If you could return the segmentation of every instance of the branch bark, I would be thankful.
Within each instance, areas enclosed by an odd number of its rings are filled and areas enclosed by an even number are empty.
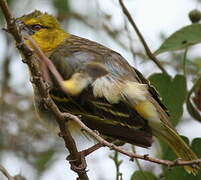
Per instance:
[[[0,166],[0,170],[5,177],[7,177],[8,180],[15,180],[9,173],[1,164]]]
[[[109,148],[117,151],[131,158],[132,161],[135,158],[144,160],[152,162],[159,164],[168,166],[169,167],[177,166],[181,166],[197,164],[201,164],[201,159],[198,159],[190,161],[186,161],[178,159],[174,161],[166,160],[159,159],[151,157],[147,154],[143,155],[139,155],[135,153],[129,152],[120,147],[113,144],[109,142],[104,139],[98,134],[94,131],[89,128],[83,123],[80,120],[77,116],[72,115],[68,113],[63,113],[64,117],[68,119],[72,119],[74,121],[85,131],[93,137],[100,143],[104,146],[110,147]]]

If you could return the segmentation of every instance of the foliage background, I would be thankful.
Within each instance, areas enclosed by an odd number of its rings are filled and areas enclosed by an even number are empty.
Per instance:
[[[25,65],[21,63],[19,55],[16,51],[11,38],[6,33],[1,31],[0,36],[1,47],[0,50],[0,112],[0,163],[13,175],[20,173],[30,180],[39,179],[43,180],[66,179],[75,179],[75,174],[69,169],[69,165],[65,162],[66,152],[63,145],[63,141],[48,130],[42,122],[37,120],[38,118],[35,113],[32,98],[32,89],[29,80],[27,69]],[[133,30],[122,13],[117,0],[90,0],[92,1],[84,0],[45,0],[41,1],[35,0],[9,0],[10,6],[14,15],[17,17],[37,9],[48,12],[57,16],[65,29],[69,32],[101,43],[119,52],[147,77],[151,75],[151,80],[155,85],[166,89],[162,82],[166,78],[159,75],[153,75],[153,73],[160,72],[153,63],[146,57],[142,46]],[[153,1],[141,0],[126,0],[125,2],[136,22],[139,28],[150,46],[152,51],[155,51],[166,38],[177,30],[191,23],[188,18],[188,13],[195,8],[200,9],[200,2],[193,0],[182,0],[165,2],[158,0]],[[114,152],[110,151],[106,148],[103,148],[87,158],[89,172],[89,176],[93,179],[107,180],[116,178],[115,164],[114,162],[115,158],[123,160],[120,166],[120,171],[124,180],[130,179],[133,172],[134,174],[132,179],[136,180],[141,179],[175,179],[179,177],[183,179],[199,179],[201,175],[197,177],[188,176],[181,168],[176,168],[169,172],[167,169],[154,164],[141,161],[137,163],[130,162],[129,159],[121,155],[115,156]],[[182,96],[183,98],[180,102],[180,112],[173,123],[177,126],[178,131],[188,137],[191,142],[194,138],[192,145],[195,151],[200,155],[201,143],[200,139],[194,137],[201,137],[201,127],[200,122],[196,121],[189,115],[184,105],[184,114],[181,119],[183,108],[183,103],[186,91],[181,80],[174,81],[166,79],[165,84],[169,83],[168,85],[173,98],[164,98],[171,102],[177,100]],[[201,62],[200,44],[190,48],[187,55],[188,81],[188,87],[191,87],[195,79],[200,72]],[[182,63],[184,51],[176,51],[159,55],[160,60],[172,77],[183,72]],[[159,142],[155,141],[154,148],[147,150],[140,148],[134,149],[139,153],[147,153],[154,156],[164,158],[175,158],[165,145],[160,146]],[[5,25],[1,15],[1,26]],[[137,169],[145,171],[143,173],[139,171],[134,173]],[[124,147],[130,149],[129,144]],[[0,173],[0,179],[4,178]],[[111,161],[109,155],[113,157]],[[177,105],[173,110],[177,109]]]

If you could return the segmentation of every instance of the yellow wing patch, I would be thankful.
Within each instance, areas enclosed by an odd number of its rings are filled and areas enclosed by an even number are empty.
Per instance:
[[[63,81],[63,85],[66,89],[69,94],[74,96],[78,95],[89,85],[91,81],[91,77],[89,75],[81,73],[74,73],[72,77],[68,80]]]
[[[156,120],[157,121],[159,117],[158,118],[158,114],[155,107],[152,103],[147,100],[143,101],[140,101],[137,105],[136,104],[134,108],[139,114],[141,116],[145,119],[148,120],[154,120],[152,121]]]
[[[63,82],[63,85],[71,95],[76,95],[80,93],[80,88],[78,88],[77,82],[72,79],[68,80],[67,80]]]

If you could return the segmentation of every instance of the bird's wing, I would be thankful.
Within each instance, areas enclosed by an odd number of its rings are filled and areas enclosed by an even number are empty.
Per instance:
[[[159,94],[158,92],[153,85],[151,85],[149,80],[145,78],[144,77],[137,69],[133,68],[140,79],[141,81],[141,83],[149,85],[148,86],[148,90],[149,92],[152,96],[158,103],[167,114],[169,116],[168,110],[166,106],[162,103],[162,99]]]
[[[143,147],[150,147],[153,141],[152,136],[152,132],[148,125],[146,120],[141,117],[127,105],[125,103],[121,102],[114,104],[109,103],[104,97],[100,98],[94,97],[92,87],[87,87],[89,88],[85,90],[77,97],[67,97],[66,94],[59,90],[51,90],[51,95],[53,99],[62,112],[69,112],[76,115],[81,115],[81,120],[90,128],[97,131],[101,134],[130,143],[136,145]]]
[[[126,84],[124,89],[122,93],[126,98],[126,102],[130,102],[128,104],[136,110],[138,110],[138,113],[146,119],[151,119],[155,121],[157,119],[158,122],[161,122],[171,128],[174,129],[172,125],[169,120],[167,109],[163,104],[158,93],[152,85],[150,85],[149,81],[143,77],[143,75],[137,70],[128,64],[128,62],[119,54],[115,52],[112,52],[105,60],[105,62],[109,71],[115,74],[115,76],[120,78],[124,80],[123,83]],[[142,102],[138,107],[135,105],[136,101],[137,100]],[[143,96],[146,97],[146,101],[138,98]]]
[[[150,129],[147,124],[147,121],[138,115],[138,113],[127,104],[119,99],[121,95],[121,90],[119,85],[123,85],[122,77],[125,77],[125,73],[127,73],[127,70],[118,70],[119,66],[105,63],[102,64],[97,54],[94,59],[88,60],[93,53],[86,51],[81,51],[78,53],[73,53],[72,55],[63,57],[59,57],[59,55],[55,54],[51,57],[57,68],[66,80],[66,83],[70,89],[74,83],[76,85],[71,89],[76,89],[80,86],[81,82],[85,81],[87,77],[82,74],[87,74],[87,76],[93,77],[87,86],[82,90],[78,96],[72,97],[68,97],[59,90],[54,89],[50,92],[53,98],[61,110],[70,112],[78,115],[82,115],[82,119],[85,124],[91,128],[98,130],[102,134],[122,140],[139,146],[146,147],[151,146],[152,142],[152,133]],[[81,73],[79,81],[76,81],[76,76],[74,75]],[[61,63],[62,58],[65,58],[66,65]],[[105,54],[104,59],[108,58],[109,56]],[[85,56],[83,59],[83,54]],[[111,72],[114,70],[116,72]]]
[[[143,128],[144,123],[147,127],[147,115],[153,119],[161,113],[165,113],[165,109],[159,99],[155,90],[150,86],[142,75],[132,67],[128,63],[121,55],[109,49],[94,42],[84,39],[72,36],[72,40],[68,40],[52,54],[51,58],[62,75],[66,80],[64,85],[74,97],[72,98],[78,108],[86,114],[85,116],[93,115],[98,116],[99,122],[103,122],[105,124],[113,122],[113,127],[117,127],[117,123],[122,127],[124,126],[128,128],[137,129]],[[149,101],[136,107],[138,101],[143,101],[144,97],[148,97]],[[129,114],[130,117],[118,118],[121,115]],[[89,111],[86,106],[91,107]],[[156,110],[159,106],[160,112]],[[72,106],[67,108],[72,110]],[[140,128],[136,124],[141,124]],[[122,112],[126,109],[129,109],[125,112]],[[89,97],[86,99],[86,94]],[[160,114],[159,120],[162,116]],[[109,132],[107,130],[103,133]],[[69,106],[69,103],[65,104]],[[75,99],[78,97],[79,100]]]

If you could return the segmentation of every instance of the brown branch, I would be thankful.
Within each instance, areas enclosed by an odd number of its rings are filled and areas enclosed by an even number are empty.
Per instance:
[[[0,167],[0,172],[2,172],[2,174],[6,177],[7,177],[8,180],[26,180],[26,178],[21,175],[15,175],[14,177],[10,175],[10,174],[1,164]]]
[[[123,12],[128,19],[135,31],[144,47],[147,55],[158,67],[164,74],[168,75],[167,71],[166,71],[160,63],[158,59],[154,56],[146,42],[143,36],[139,30],[136,24],[131,15],[127,9],[123,2],[123,0],[119,0],[119,2],[123,11]]]
[[[2,174],[6,177],[7,177],[8,180],[15,180],[8,172],[1,164],[0,166],[0,172],[2,172]]]
[[[78,167],[83,164],[82,160],[84,159],[78,151],[75,142],[70,133],[66,124],[66,120],[62,115],[62,114],[52,100],[49,95],[47,84],[45,83],[43,78],[40,73],[37,60],[34,55],[32,51],[29,48],[24,42],[22,37],[20,34],[13,17],[12,16],[10,12],[6,1],[4,0],[0,0],[0,5],[4,15],[7,22],[7,30],[14,38],[16,42],[18,50],[22,53],[25,58],[24,62],[27,64],[30,70],[31,74],[32,83],[34,84],[38,91],[41,98],[43,98],[45,104],[51,111],[55,117],[59,126],[60,130],[61,131],[60,136],[64,139],[66,148],[69,150],[70,154],[71,161],[70,162],[74,167]],[[82,167],[84,168],[79,171],[77,169],[76,172],[78,175],[80,180],[85,180],[89,179],[86,173],[86,167]]]
[[[135,158],[144,160],[152,162],[159,164],[165,165],[169,167],[178,166],[192,165],[197,164],[201,164],[201,159],[192,160],[190,161],[186,161],[178,159],[174,161],[158,159],[157,158],[149,157],[149,155],[147,154],[143,155],[139,155],[131,152],[129,152],[109,142],[104,139],[94,131],[89,128],[82,122],[80,120],[78,117],[68,113],[65,113],[63,114],[64,118],[70,119],[74,121],[84,130],[98,141],[98,142],[102,144],[102,146],[106,146],[110,148],[111,149],[115,150],[133,159]]]

